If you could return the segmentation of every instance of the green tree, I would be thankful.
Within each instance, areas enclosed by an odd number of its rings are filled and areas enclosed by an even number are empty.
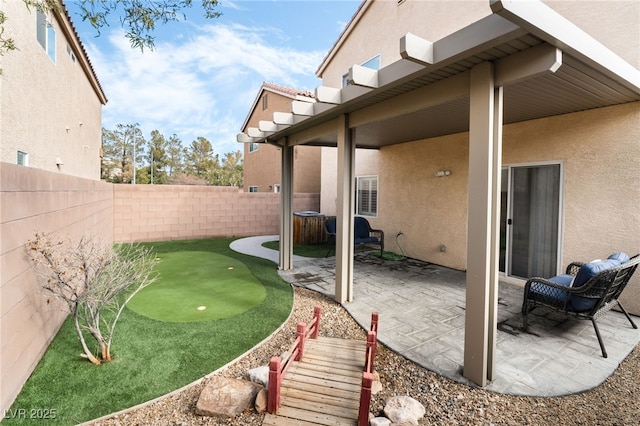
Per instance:
[[[210,142],[205,137],[199,137],[193,141],[186,151],[186,159],[185,163],[187,173],[207,180],[207,182],[211,184],[215,180],[215,176],[219,167],[219,162],[218,155],[214,154],[214,150]]]
[[[243,164],[242,151],[236,150],[238,151],[226,153],[223,158],[221,164],[218,182],[215,184],[222,186],[233,186],[242,187],[243,183]]]
[[[119,17],[120,24],[124,29],[132,47],[141,49],[148,48],[153,49],[155,40],[154,32],[157,24],[164,24],[186,20],[186,11],[193,6],[193,0],[110,0],[106,1],[92,0],[77,0],[81,11],[81,17],[83,21],[88,21],[97,31],[99,36],[102,28],[110,25],[114,15]],[[35,8],[42,11],[63,11],[64,7],[61,0],[23,0],[27,8]],[[13,39],[4,37],[4,25],[8,17],[0,10],[0,56],[17,48]],[[219,0],[201,0],[204,17],[208,19],[218,18],[222,14],[216,10]]]
[[[167,156],[167,168],[166,172],[169,177],[173,177],[178,174],[182,174],[184,170],[184,158],[185,150],[182,145],[182,141],[174,134],[168,139],[167,144],[166,152]]]
[[[163,184],[167,182],[167,174],[166,169],[168,166],[168,156],[167,154],[168,142],[162,134],[157,130],[153,130],[151,133],[151,138],[148,143],[148,148],[149,152],[148,154],[150,166],[149,169],[149,175],[150,183],[155,184]]]
[[[143,149],[146,143],[143,136],[138,123],[133,124],[117,124],[115,130],[108,130],[103,128],[102,139],[102,147],[103,151],[101,176],[105,181],[116,183],[133,183],[134,170],[140,169],[143,153]]]

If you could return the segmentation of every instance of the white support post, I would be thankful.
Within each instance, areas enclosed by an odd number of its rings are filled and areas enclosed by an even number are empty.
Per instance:
[[[354,169],[355,145],[348,123],[348,115],[340,115],[337,120],[338,182],[337,194],[338,198],[336,224],[336,269],[335,300],[342,304],[353,300],[353,276],[354,234],[353,230],[354,224],[353,214],[355,202],[354,189],[355,182]]]
[[[288,270],[293,268],[293,193],[293,171],[294,163],[293,148],[289,143],[288,138],[285,138],[281,145],[281,164],[281,201],[280,252],[279,250],[280,257],[279,268],[282,270]]]
[[[486,62],[478,65],[471,70],[470,81],[469,171],[466,299],[464,357],[463,375],[480,386],[486,386],[494,371],[494,364],[496,317],[498,286],[497,257],[499,201],[495,199],[500,193],[500,161],[496,161],[501,154],[500,149],[501,134],[496,127],[501,121],[501,91],[495,92],[493,64]],[[496,102],[496,93],[500,98]]]

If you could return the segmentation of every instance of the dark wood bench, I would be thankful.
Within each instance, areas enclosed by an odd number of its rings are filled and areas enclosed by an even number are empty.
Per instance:
[[[634,329],[638,328],[618,299],[624,289],[640,263],[640,254],[630,259],[622,253],[616,253],[605,260],[588,263],[574,262],[568,265],[565,274],[547,279],[536,277],[530,279],[526,282],[522,309],[524,330],[528,329],[528,314],[537,307],[544,307],[565,315],[577,318],[590,320],[593,324],[603,357],[608,357],[596,320],[604,315],[614,307],[618,307],[625,315]]]

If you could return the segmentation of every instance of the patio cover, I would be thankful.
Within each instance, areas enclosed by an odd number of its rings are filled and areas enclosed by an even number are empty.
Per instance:
[[[354,65],[349,71],[350,85],[343,88],[317,87],[314,102],[293,101],[291,111],[274,113],[272,121],[261,121],[257,127],[237,136],[240,143],[270,143],[282,148],[282,188],[280,269],[292,269],[292,209],[293,147],[297,145],[332,146],[338,148],[338,186],[336,264],[336,300],[342,303],[351,301],[353,293],[354,148],[374,148],[461,132],[469,132],[469,182],[464,376],[483,387],[493,378],[497,305],[501,150],[503,124],[616,105],[640,100],[640,72],[542,2],[518,0],[490,0],[493,14],[433,43],[408,33],[400,41],[401,59],[377,71]]]

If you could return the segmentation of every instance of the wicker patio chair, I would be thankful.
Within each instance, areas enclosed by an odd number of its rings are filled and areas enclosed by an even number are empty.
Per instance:
[[[607,354],[596,320],[604,315],[614,307],[618,307],[624,314],[634,329],[638,328],[618,299],[624,289],[640,263],[640,255],[635,256],[629,260],[628,256],[622,253],[617,253],[602,261],[587,263],[574,262],[568,265],[565,274],[547,279],[536,277],[530,279],[526,282],[522,309],[523,319],[523,329],[528,329],[528,314],[537,307],[544,307],[565,315],[581,319],[586,319],[592,322],[602,352],[602,356],[606,358]]]

